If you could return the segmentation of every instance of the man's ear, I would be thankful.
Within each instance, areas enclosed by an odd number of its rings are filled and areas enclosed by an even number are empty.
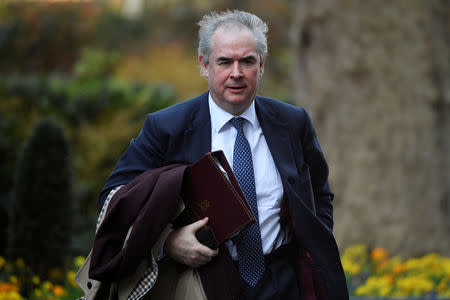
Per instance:
[[[264,67],[266,56],[265,54],[264,56],[260,61],[260,67],[259,65],[260,69],[260,75],[262,78],[262,76],[264,72]]]
[[[208,70],[208,62],[205,62],[205,57],[203,55],[199,55],[198,58],[198,59],[200,66],[200,74],[205,77],[208,78],[209,73]]]

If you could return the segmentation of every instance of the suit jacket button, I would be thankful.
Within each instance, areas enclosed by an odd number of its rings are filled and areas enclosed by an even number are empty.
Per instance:
[[[87,282],[87,286],[89,290],[90,289],[92,288],[92,283],[91,282]]]

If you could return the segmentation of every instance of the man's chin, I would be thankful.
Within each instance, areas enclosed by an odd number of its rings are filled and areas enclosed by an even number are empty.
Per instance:
[[[243,90],[239,92],[235,91],[229,91],[229,92],[225,94],[225,98],[227,101],[227,102],[238,105],[242,103],[247,101],[249,96],[248,97],[248,93],[245,93],[245,90]]]
[[[227,98],[227,102],[232,106],[240,107],[241,106],[246,106],[248,104],[248,100],[243,96],[239,96],[241,97],[231,97]]]
[[[239,97],[241,98],[236,97],[232,99],[227,99],[228,107],[229,108],[228,111],[233,114],[235,115],[239,115],[243,113],[249,106],[251,102],[249,101],[244,97]]]

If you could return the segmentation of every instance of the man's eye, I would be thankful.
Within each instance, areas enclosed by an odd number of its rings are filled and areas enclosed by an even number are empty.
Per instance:
[[[246,59],[242,62],[246,65],[252,65],[256,62],[252,59]]]

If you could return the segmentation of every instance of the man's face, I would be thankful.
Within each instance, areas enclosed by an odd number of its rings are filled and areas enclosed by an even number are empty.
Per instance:
[[[203,56],[199,56],[199,59],[203,73],[208,80],[209,91],[216,104],[223,109],[235,115],[239,115],[247,109],[253,100],[257,92],[259,81],[263,73],[264,65],[264,60],[261,60],[256,51],[256,44],[252,33],[248,30],[218,28],[213,37],[212,51],[209,58],[209,62],[205,64]]]

